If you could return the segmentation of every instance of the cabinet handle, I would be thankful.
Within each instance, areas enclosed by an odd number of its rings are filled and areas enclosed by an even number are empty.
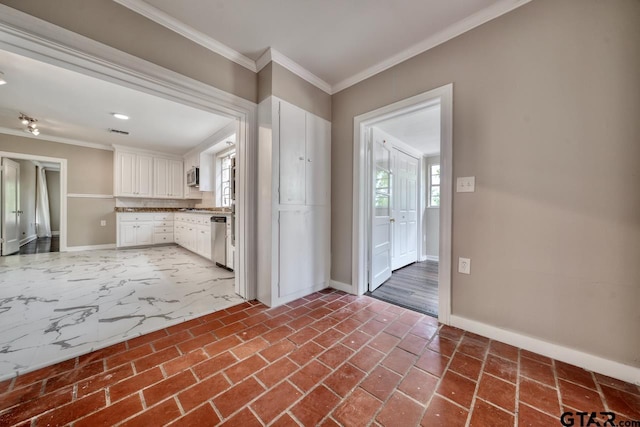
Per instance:
[[[299,160],[304,160],[304,158],[305,157],[301,156],[300,155]]]
[[[309,162],[313,162],[312,161],[310,158],[306,160]]]

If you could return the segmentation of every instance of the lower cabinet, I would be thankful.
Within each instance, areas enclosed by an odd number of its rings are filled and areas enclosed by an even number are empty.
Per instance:
[[[181,246],[207,259],[212,260],[211,248],[212,244],[211,225],[210,220],[211,214],[185,213],[177,213],[175,216],[174,226],[175,242]]]
[[[174,243],[174,236],[173,213],[164,213],[117,213],[117,247],[145,246],[152,245]]]

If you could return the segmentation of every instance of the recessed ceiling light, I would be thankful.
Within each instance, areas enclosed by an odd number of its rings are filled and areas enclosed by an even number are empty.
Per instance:
[[[3,85],[7,83],[7,82],[4,78],[4,73],[0,71],[0,85]]]
[[[128,120],[129,118],[130,117],[126,115],[121,113],[112,113],[113,116],[118,119],[124,120]]]

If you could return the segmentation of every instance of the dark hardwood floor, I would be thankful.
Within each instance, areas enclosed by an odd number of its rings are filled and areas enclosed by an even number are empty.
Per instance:
[[[39,238],[30,242],[26,244],[21,247],[19,252],[16,253],[16,255],[33,254],[40,253],[55,252],[59,252],[59,236],[54,236],[50,238]]]
[[[416,311],[432,316],[437,317],[438,313],[438,261],[425,261],[414,263],[393,272],[391,278],[388,280],[372,293],[368,293],[369,296]]]

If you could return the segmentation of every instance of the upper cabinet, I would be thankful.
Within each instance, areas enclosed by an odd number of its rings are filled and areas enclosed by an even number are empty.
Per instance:
[[[172,158],[168,155],[154,154],[116,147],[114,154],[114,192],[116,197],[173,198],[183,198],[183,161],[177,158]]]
[[[154,197],[165,198],[183,198],[183,162],[179,160],[175,160],[162,158],[154,158]]]
[[[330,180],[330,123],[323,119],[285,102],[280,102],[279,107],[279,128],[280,204],[289,205],[318,205],[323,206],[329,204]]]
[[[149,155],[116,150],[115,155],[115,196],[138,197],[152,197],[153,173],[153,157]]]

